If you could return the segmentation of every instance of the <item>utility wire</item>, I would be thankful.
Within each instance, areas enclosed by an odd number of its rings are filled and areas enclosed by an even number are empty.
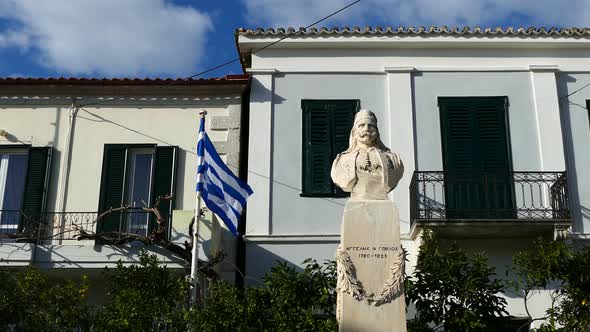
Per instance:
[[[576,90],[570,93],[563,97],[563,98],[567,98],[588,87],[589,85],[590,87],[590,83],[587,84]]]
[[[573,102],[568,98],[571,96],[589,87],[590,85],[590,83],[588,83],[581,87],[566,95],[560,96],[559,99],[560,101],[564,99],[568,102],[568,105],[574,105],[587,110],[590,110],[589,108],[579,104]]]
[[[272,46],[277,44],[286,39],[297,35],[303,32],[309,28],[314,26],[328,19],[353,6],[360,2],[362,0],[357,0],[324,17],[304,27],[304,28],[287,35],[275,41],[268,44],[261,48],[254,51],[250,52],[250,56],[257,53]],[[180,80],[175,80],[165,85],[159,87],[164,87],[172,85],[181,83],[185,81],[202,75],[211,72],[240,60],[239,55],[238,57],[215,66],[192,75],[187,77]],[[108,103],[115,100],[124,98],[123,96],[118,98],[113,98],[101,101],[94,102],[78,105],[78,107],[83,107],[99,105]]]

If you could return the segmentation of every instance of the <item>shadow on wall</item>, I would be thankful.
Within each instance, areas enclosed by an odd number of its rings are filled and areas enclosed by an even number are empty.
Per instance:
[[[246,241],[246,267],[245,284],[251,286],[258,286],[262,284],[265,274],[269,271],[271,267],[275,266],[280,262],[286,262],[295,267],[298,272],[303,271],[302,264],[305,259],[309,258],[316,259],[320,264],[324,263],[326,257],[331,257],[332,261],[335,257],[336,251],[339,241],[335,241],[319,243],[311,241],[287,242],[275,242],[269,243],[262,242]],[[267,247],[276,247],[271,251]]]
[[[276,104],[280,104],[287,99],[276,94],[275,92],[268,89],[257,80],[252,80],[252,91],[255,91],[257,93],[251,93],[250,103],[261,103],[272,102],[272,105]],[[272,75],[272,82],[273,82],[272,86],[275,86],[274,81],[278,78],[284,78],[285,74],[281,73],[277,73]],[[273,109],[274,112],[274,106]]]
[[[572,108],[586,110],[586,107],[570,101],[569,95],[575,91],[569,92],[567,83],[577,82],[576,78],[566,74],[559,77],[558,91],[559,103],[561,110],[561,121],[564,149],[566,156],[565,160],[568,180],[570,208],[573,220],[573,230],[579,232],[584,230],[584,219],[590,220],[588,213],[584,214],[582,209],[579,195],[578,180],[576,169],[576,157],[574,152],[573,135],[571,124]]]
[[[149,253],[156,254],[161,261],[166,264],[174,263],[182,266],[185,265],[184,261],[168,250],[157,246],[146,246],[138,242],[134,242],[123,245],[117,245],[99,244],[94,241],[94,244],[68,245],[38,245],[31,258],[32,265],[36,266],[40,268],[56,269],[67,268],[84,269],[103,268],[107,266],[114,267],[119,260],[126,265],[135,264],[139,264],[139,253],[144,247]]]
[[[582,216],[585,220],[590,220],[590,208],[586,207],[587,206],[580,205],[580,208]]]

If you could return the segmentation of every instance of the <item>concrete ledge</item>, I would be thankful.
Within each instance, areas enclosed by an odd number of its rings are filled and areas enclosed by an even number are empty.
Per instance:
[[[134,245],[123,245],[119,246],[105,245],[37,245],[26,243],[17,243],[13,244],[0,244],[0,266],[13,267],[32,265],[42,268],[79,268],[88,269],[110,267],[115,267],[120,260],[125,265],[139,264],[139,252],[144,248],[151,254],[156,254],[159,260],[170,268],[185,268],[184,261],[170,252],[162,248],[154,246]]]
[[[301,243],[310,242],[333,243],[340,243],[340,234],[326,234],[324,235],[273,235],[267,236],[261,235],[245,236],[244,238],[246,242],[269,243]]]
[[[542,236],[550,238],[554,237],[556,231],[561,231],[571,226],[571,220],[548,220],[512,219],[500,220],[496,219],[488,220],[480,219],[474,220],[462,219],[460,220],[424,220],[414,221],[411,226],[410,235],[410,239],[416,239],[424,228],[428,228],[436,230],[441,237],[450,238],[460,238],[464,239],[475,238],[511,238],[534,237]]]

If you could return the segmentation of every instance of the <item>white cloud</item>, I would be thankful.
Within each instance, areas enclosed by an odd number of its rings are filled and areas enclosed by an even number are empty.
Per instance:
[[[590,2],[586,0],[572,0],[565,2],[550,0],[378,0],[363,0],[357,4],[320,25],[321,26],[346,25],[378,25],[387,26],[410,25],[469,25],[494,26],[508,22],[521,22],[526,25],[545,26],[590,26]],[[246,17],[253,26],[272,27],[305,26],[349,4],[353,0],[302,0],[298,1],[284,0],[242,0],[246,10]]]
[[[206,35],[212,30],[212,22],[208,15],[193,8],[177,6],[165,0],[54,0],[50,1],[28,0],[5,0],[0,6],[0,16],[12,23],[9,31],[0,31],[0,47],[16,46],[26,50],[25,54],[37,56],[40,64],[48,68],[74,75],[96,75],[117,76],[162,75],[185,76],[190,74],[203,55]]]

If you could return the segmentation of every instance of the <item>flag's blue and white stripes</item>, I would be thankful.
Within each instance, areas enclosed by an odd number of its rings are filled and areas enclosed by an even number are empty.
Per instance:
[[[201,197],[209,209],[222,219],[231,232],[238,237],[239,234],[237,229],[239,220],[248,198],[253,192],[249,186],[234,175],[221,159],[207,135],[205,131],[205,118],[201,117],[198,136],[197,151],[198,162],[197,173],[197,182],[196,191],[201,193]]]

